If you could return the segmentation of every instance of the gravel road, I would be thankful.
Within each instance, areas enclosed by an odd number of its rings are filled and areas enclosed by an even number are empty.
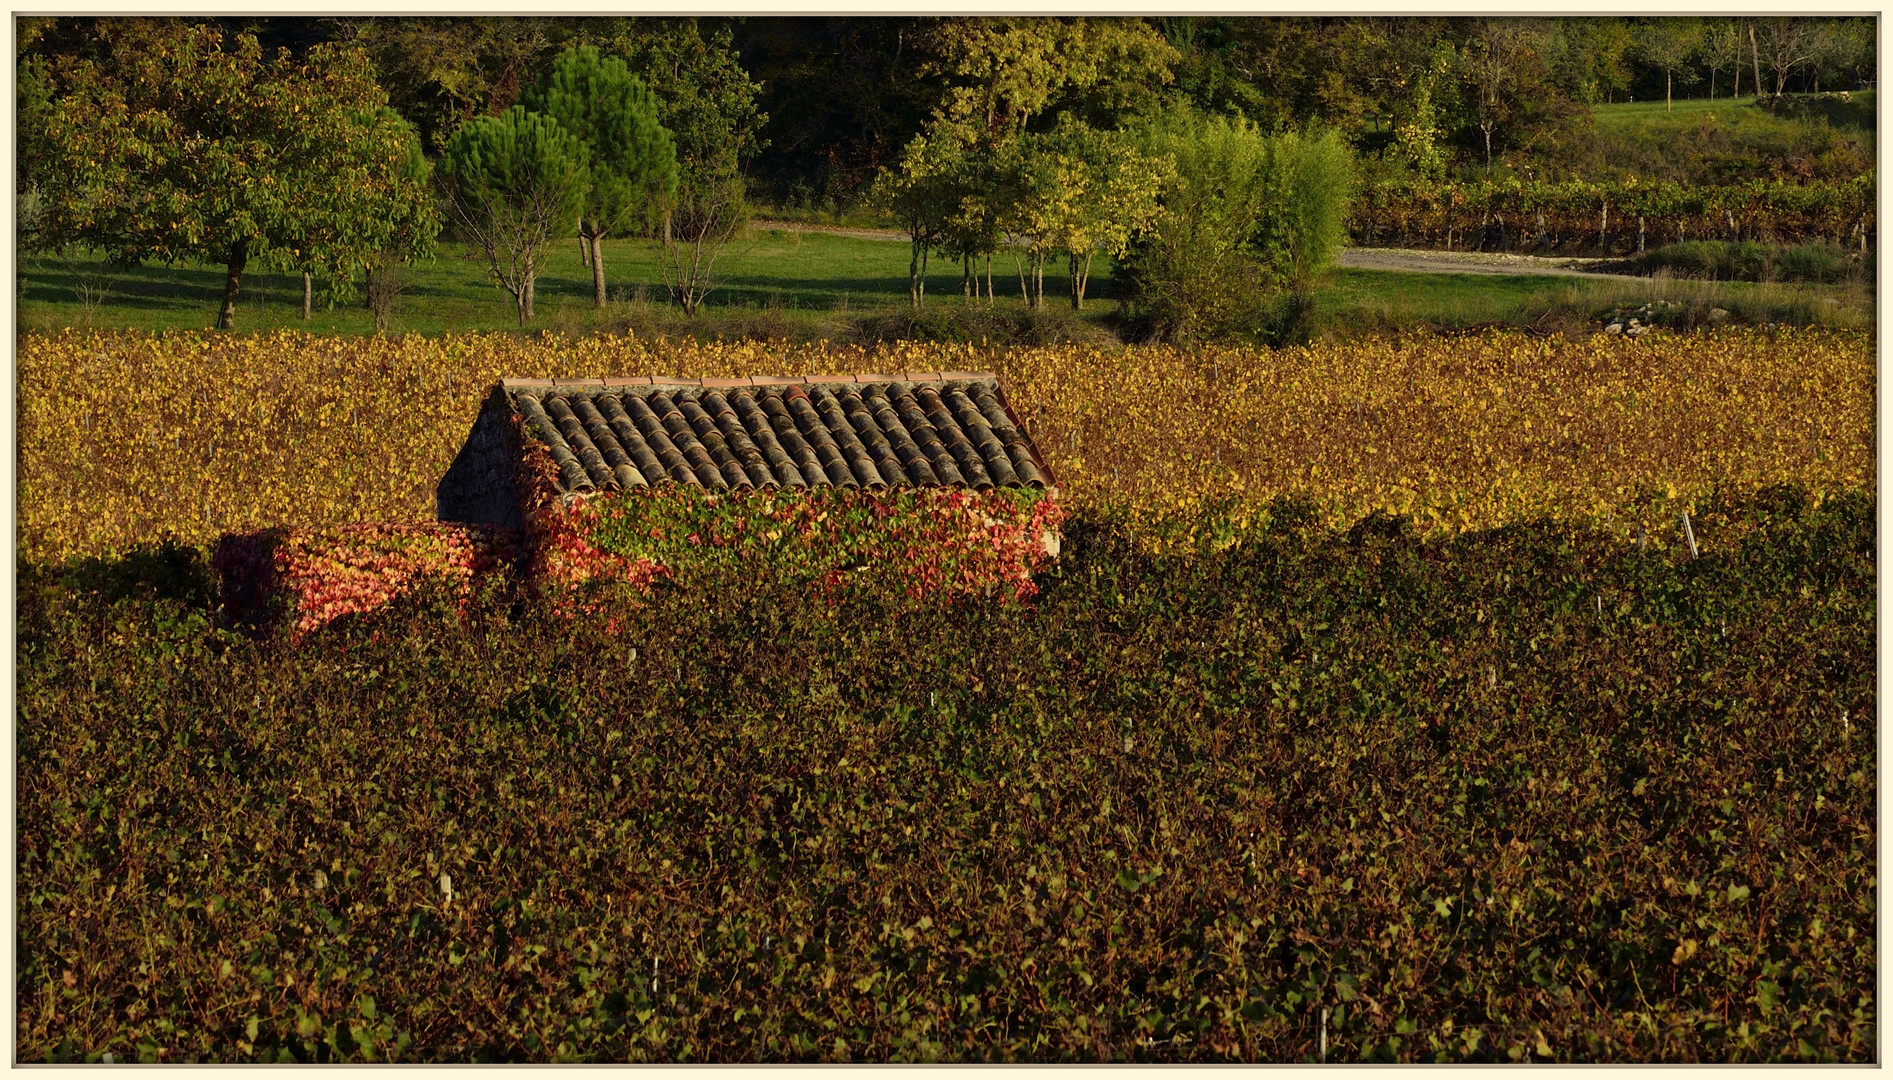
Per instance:
[[[1341,268],[1420,273],[1449,273],[1517,276],[1528,275],[1586,277],[1620,277],[1593,268],[1608,260],[1561,257],[1545,257],[1500,253],[1462,252],[1374,248],[1345,248],[1336,259]],[[830,226],[757,219],[750,226],[757,231],[812,232],[857,238],[906,242],[907,234],[898,230]]]

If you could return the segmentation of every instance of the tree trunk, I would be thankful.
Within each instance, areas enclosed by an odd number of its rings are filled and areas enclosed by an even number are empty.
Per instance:
[[[1079,261],[1076,252],[1068,253],[1068,268],[1070,291],[1070,303],[1073,311],[1082,310],[1082,285],[1079,273]]]
[[[1759,53],[1755,35],[1754,24],[1750,23],[1748,27],[1748,33],[1751,43],[1751,54],[1754,67],[1753,69],[1755,92],[1758,98],[1761,94],[1761,87],[1759,63]]]
[[[591,266],[591,253],[589,240],[586,234],[581,232],[578,237],[580,248],[582,262],[587,266]]]
[[[973,275],[971,254],[964,254],[962,262],[962,286],[963,298],[970,303],[975,300],[976,281]]]
[[[989,252],[985,257],[986,304],[989,311],[992,307],[994,300],[991,267],[992,256]]]
[[[218,329],[234,329],[235,304],[243,271],[247,263],[247,244],[241,240],[232,245],[228,258],[226,280],[223,300],[216,325]]]
[[[910,304],[913,310],[917,312],[921,309],[921,254],[922,244],[917,234],[912,237],[910,244]]]
[[[311,318],[312,310],[312,277],[309,271],[305,270],[301,273],[302,283],[302,299],[301,318],[306,321]]]
[[[1711,71],[1710,99],[1713,103],[1715,99],[1715,77],[1718,71],[1712,66]]]
[[[1604,255],[1609,255],[1608,234],[1608,204],[1604,204],[1601,209],[1600,216],[1600,252]]]
[[[607,306],[607,294],[603,262],[602,233],[596,233],[589,238],[589,260],[593,274],[595,308],[602,310]]]
[[[529,271],[525,277],[517,297],[517,303],[520,326],[525,327],[534,318],[534,293],[535,275]]]
[[[1666,111],[1672,111],[1672,73],[1666,69]]]
[[[1638,253],[1641,254],[1645,252],[1645,219],[1643,215],[1639,215],[1638,220]]]

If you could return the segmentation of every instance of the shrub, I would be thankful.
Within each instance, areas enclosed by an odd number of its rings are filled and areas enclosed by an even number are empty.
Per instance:
[[[1334,131],[1267,136],[1243,120],[1175,112],[1157,121],[1146,138],[1149,154],[1174,161],[1174,179],[1163,194],[1163,208],[1150,232],[1132,246],[1120,266],[1120,291],[1130,309],[1130,321],[1146,335],[1163,340],[1282,334],[1283,321],[1269,319],[1273,291],[1287,295],[1290,324],[1307,312],[1309,289],[1346,239],[1346,222],[1352,201],[1353,167],[1351,152]]]
[[[1859,280],[1871,274],[1871,264],[1832,243],[1813,243],[1789,246],[1712,240],[1683,242],[1660,247],[1630,260],[1629,265],[1638,273],[1670,272],[1674,276],[1758,282],[1833,284]]]

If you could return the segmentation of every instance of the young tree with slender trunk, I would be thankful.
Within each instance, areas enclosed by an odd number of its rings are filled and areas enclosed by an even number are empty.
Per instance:
[[[1773,98],[1778,100],[1784,92],[1789,78],[1794,72],[1814,59],[1820,47],[1818,21],[1813,19],[1785,17],[1757,19],[1750,27],[1757,67],[1757,81],[1758,93],[1760,88],[1759,68],[1765,66],[1774,77]]]
[[[677,188],[658,229],[663,243],[662,266],[670,298],[690,315],[717,286],[714,270],[724,246],[746,226],[750,213],[742,165],[765,145],[757,134],[768,118],[755,105],[761,87],[743,70],[725,29],[706,36],[695,18],[611,19],[595,37],[606,51],[625,56],[631,70],[652,90],[659,107],[658,118],[675,140],[678,166]]]
[[[450,138],[438,170],[449,215],[473,257],[485,263],[499,285],[514,297],[521,327],[534,318],[534,290],[542,248],[572,233],[583,210],[590,183],[589,152],[584,142],[550,118],[516,106],[497,117],[480,118],[466,124]]]
[[[1700,59],[1710,72],[1710,98],[1715,99],[1715,76],[1725,68],[1731,70],[1732,80],[1730,96],[1735,97],[1739,91],[1739,77],[1743,52],[1739,27],[1735,19],[1718,18],[1707,21],[1704,25],[1699,48]]]
[[[1640,26],[1636,49],[1638,55],[1643,62],[1664,72],[1666,81],[1666,111],[1673,110],[1673,85],[1680,78],[1686,85],[1700,78],[1692,66],[1702,49],[1703,27],[1699,20],[1682,17],[1660,17],[1647,20]]]
[[[678,178],[675,143],[657,119],[657,103],[620,57],[602,57],[594,46],[579,46],[560,55],[546,79],[520,97],[523,107],[550,116],[586,143],[590,150],[591,184],[579,223],[580,243],[592,272],[595,307],[603,309],[607,301],[603,240],[625,229],[651,227],[676,193]]]
[[[949,223],[959,208],[964,160],[963,148],[954,131],[936,124],[910,141],[904,149],[897,170],[882,170],[869,193],[870,202],[898,219],[910,237],[910,304],[916,312],[923,307],[928,255],[947,238]]]

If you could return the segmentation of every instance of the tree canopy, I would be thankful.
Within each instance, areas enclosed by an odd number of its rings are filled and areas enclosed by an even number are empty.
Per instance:
[[[551,118],[516,105],[497,117],[479,117],[465,124],[449,139],[439,166],[443,192],[453,222],[474,257],[482,261],[500,286],[515,298],[520,326],[530,322],[534,313],[534,286],[541,264],[541,250],[551,242],[570,236],[584,211],[591,181],[590,152],[585,142]]]
[[[591,164],[589,188],[579,220],[579,236],[588,244],[594,276],[595,305],[602,308],[606,303],[602,239],[629,227],[646,227],[658,221],[674,197],[678,181],[675,143],[657,118],[658,107],[651,94],[620,57],[602,56],[595,46],[578,46],[559,56],[547,78],[521,96],[523,107],[549,116],[587,145]]]
[[[38,69],[48,94],[35,116],[34,147],[45,157],[35,172],[44,211],[34,238],[43,245],[92,245],[120,262],[202,260],[226,264],[226,285],[218,326],[232,327],[242,272],[252,259],[346,279],[364,267],[404,227],[424,233],[431,210],[423,183],[412,173],[414,130],[386,104],[364,54],[324,43],[298,61],[285,50],[265,59],[255,36],[240,35],[227,44],[218,28],[165,21],[121,20],[105,25],[92,55],[57,55]]]

